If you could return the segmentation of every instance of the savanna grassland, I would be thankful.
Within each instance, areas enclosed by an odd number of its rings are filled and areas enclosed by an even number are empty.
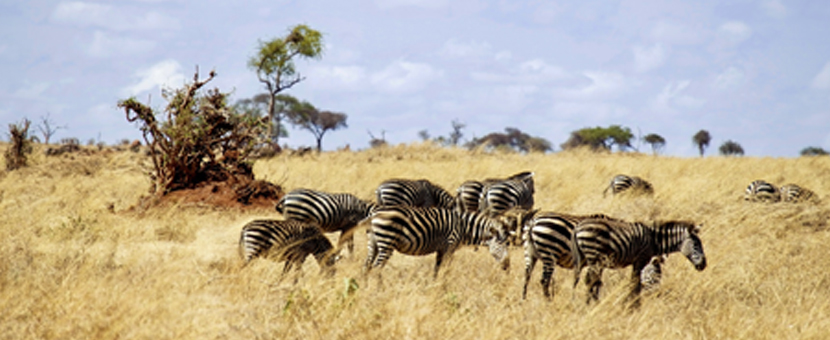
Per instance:
[[[554,276],[554,301],[544,300],[539,283],[541,265],[536,267],[526,300],[522,302],[523,250],[511,249],[511,271],[500,271],[486,250],[460,249],[436,280],[431,276],[435,258],[394,255],[382,271],[384,284],[359,276],[366,252],[364,230],[355,233],[357,249],[339,262],[333,279],[324,277],[311,257],[300,275],[280,280],[282,264],[257,259],[243,269],[237,250],[240,227],[253,218],[279,218],[273,208],[243,210],[195,203],[170,204],[143,209],[134,208],[151,184],[145,172],[150,160],[130,151],[45,157],[37,147],[28,168],[0,173],[0,311],[0,339],[465,339],[572,338],[655,339],[823,339],[830,335],[830,157],[772,158],[677,158],[635,154],[600,154],[576,152],[526,155],[472,152],[418,144],[354,152],[330,152],[302,157],[282,156],[255,162],[255,175],[289,189],[304,187],[334,192],[348,192],[370,200],[378,183],[390,177],[427,178],[452,191],[465,180],[502,177],[524,170],[535,171],[537,208],[574,214],[603,213],[628,220],[685,219],[704,224],[701,235],[710,266],[698,273],[681,254],[670,255],[660,289],[644,296],[642,306],[633,312],[622,307],[629,271],[607,271],[601,302],[586,307],[584,286],[574,291],[572,270],[558,268]],[[792,182],[811,189],[824,198],[821,204],[755,204],[742,201],[743,189],[754,179],[763,179],[779,185]],[[619,173],[643,176],[655,186],[654,197],[603,197],[602,192],[612,176]]]

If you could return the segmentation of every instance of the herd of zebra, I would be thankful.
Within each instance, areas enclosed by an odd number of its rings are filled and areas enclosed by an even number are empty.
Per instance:
[[[784,202],[796,203],[805,202],[819,202],[818,196],[812,191],[795,184],[786,184],[779,187],[763,180],[757,180],[750,183],[745,192],[744,199],[748,201],[757,202],[771,202],[769,203]]]
[[[354,253],[354,232],[358,226],[367,225],[367,257],[362,268],[365,276],[374,268],[382,268],[394,251],[415,256],[437,253],[434,271],[436,278],[443,261],[462,245],[486,246],[501,269],[509,269],[508,248],[513,245],[524,247],[525,271],[522,298],[526,299],[528,283],[536,263],[541,260],[543,268],[541,283],[544,296],[551,300],[550,287],[555,266],[574,270],[576,288],[582,269],[587,269],[585,283],[589,288],[588,301],[597,300],[604,269],[632,266],[632,297],[636,297],[644,287],[648,288],[660,283],[664,261],[669,253],[680,252],[699,270],[706,268],[706,259],[699,235],[699,226],[687,221],[630,222],[599,214],[579,216],[533,209],[535,188],[533,172],[521,172],[506,178],[467,181],[460,185],[455,195],[427,180],[389,179],[380,184],[376,191],[377,202],[367,201],[348,193],[330,193],[307,189],[295,189],[284,196],[275,208],[285,219],[255,220],[243,226],[239,242],[240,252],[245,264],[257,257],[266,257],[285,262],[284,275],[296,265],[298,270],[308,255],[313,255],[324,272],[333,273],[342,246],[346,245],[350,253]],[[619,175],[614,177],[603,195],[610,190],[614,195],[624,192],[653,193],[652,185],[638,177]],[[323,233],[339,232],[337,246],[332,245]]]

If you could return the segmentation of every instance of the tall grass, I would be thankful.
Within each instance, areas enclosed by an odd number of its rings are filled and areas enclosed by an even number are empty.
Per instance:
[[[680,255],[670,256],[659,291],[644,297],[641,309],[631,312],[622,307],[629,270],[606,271],[603,295],[597,305],[585,306],[585,287],[572,288],[572,271],[556,268],[553,302],[544,301],[539,284],[541,270],[536,268],[526,301],[521,300],[523,257],[521,249],[511,249],[511,272],[501,272],[486,251],[461,249],[435,280],[431,276],[434,257],[393,256],[382,272],[382,283],[359,276],[366,251],[364,232],[356,232],[356,252],[339,262],[333,279],[320,275],[315,261],[307,261],[302,272],[280,281],[282,264],[258,260],[243,268],[236,247],[242,225],[254,218],[277,218],[271,209],[244,211],[189,204],[175,204],[142,211],[130,209],[149,188],[146,157],[130,152],[45,158],[37,148],[27,168],[0,174],[0,237],[0,339],[174,338],[179,339],[234,338],[327,339],[451,338],[464,339],[561,338],[753,338],[825,338],[830,327],[830,258],[828,254],[830,206],[830,158],[677,158],[632,154],[560,153],[546,155],[486,154],[419,144],[355,152],[335,152],[301,157],[280,156],[254,164],[256,176],[290,188],[303,187],[373,198],[375,186],[388,177],[427,178],[452,191],[466,179],[501,177],[525,170],[535,171],[537,208],[570,213],[604,213],[626,219],[685,219],[703,223],[702,237],[710,267],[699,273]],[[752,204],[740,200],[747,183],[760,178],[779,184],[791,181],[813,190],[825,199],[820,205]],[[655,197],[603,197],[602,190],[617,173],[643,176],[655,185]]]

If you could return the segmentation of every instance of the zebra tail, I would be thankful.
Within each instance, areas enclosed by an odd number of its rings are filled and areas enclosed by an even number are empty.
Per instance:
[[[574,288],[576,288],[580,280],[580,274],[582,270],[583,266],[583,259],[584,255],[580,249],[577,244],[576,229],[573,230],[571,237],[571,251],[574,263]]]

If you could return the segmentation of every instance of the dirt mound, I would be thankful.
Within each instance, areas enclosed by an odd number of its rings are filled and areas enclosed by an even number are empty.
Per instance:
[[[143,202],[142,206],[146,207],[155,206],[164,206],[170,204],[176,204],[206,206],[221,208],[244,209],[258,210],[263,209],[273,209],[277,202],[284,196],[284,192],[280,186],[262,180],[256,180],[243,184],[226,182],[210,182],[196,188],[176,190],[151,202]]]

